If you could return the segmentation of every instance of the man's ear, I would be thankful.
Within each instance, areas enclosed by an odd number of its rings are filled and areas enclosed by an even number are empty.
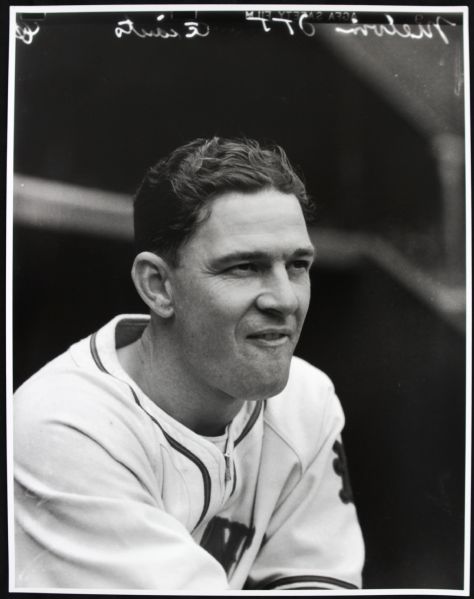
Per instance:
[[[174,313],[174,308],[172,300],[172,292],[169,277],[170,267],[166,261],[159,256],[151,252],[145,251],[138,254],[135,259],[132,269],[132,279],[139,294],[142,299],[155,314],[163,318],[170,318]]]

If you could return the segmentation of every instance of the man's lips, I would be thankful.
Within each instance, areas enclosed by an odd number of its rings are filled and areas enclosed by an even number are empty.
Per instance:
[[[281,345],[287,342],[291,337],[293,333],[293,330],[288,328],[270,328],[268,329],[262,329],[247,335],[248,338],[261,344],[267,346],[276,346]]]

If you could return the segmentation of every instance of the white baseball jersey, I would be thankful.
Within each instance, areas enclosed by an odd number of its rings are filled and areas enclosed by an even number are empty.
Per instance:
[[[222,437],[203,437],[186,428],[151,401],[122,369],[115,350],[138,338],[149,319],[145,316],[119,316],[95,334],[79,342],[39,371],[20,388],[14,398],[16,558],[16,588],[69,588],[215,592],[233,589],[350,589],[360,587],[364,553],[363,542],[344,467],[345,459],[340,437],[344,416],[328,376],[299,358],[293,358],[287,387],[278,395],[263,402],[246,402]]]

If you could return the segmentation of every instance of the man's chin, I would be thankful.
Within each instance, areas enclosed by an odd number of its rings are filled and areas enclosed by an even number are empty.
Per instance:
[[[288,381],[288,374],[282,377],[282,373],[279,373],[278,377],[271,377],[267,380],[263,377],[256,381],[254,385],[246,385],[245,400],[250,401],[266,400],[277,395],[283,391]]]

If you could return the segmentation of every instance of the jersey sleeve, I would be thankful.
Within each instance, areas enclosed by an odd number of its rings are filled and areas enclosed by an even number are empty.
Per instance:
[[[364,545],[352,496],[341,437],[341,432],[344,422],[343,412],[331,385],[324,420],[320,430],[323,439],[317,444],[316,451],[290,489],[286,489],[285,494],[272,516],[261,548],[247,580],[246,588],[272,590],[313,589],[356,589],[362,587],[361,575],[364,559]]]
[[[52,398],[32,387],[15,397],[14,447],[15,499],[15,552],[16,588],[62,588],[97,589],[222,591],[228,588],[225,572],[215,559],[195,543],[185,526],[165,511],[153,486],[158,484],[153,462],[159,455],[143,444],[143,437],[149,434],[131,413],[117,413],[100,403],[96,397],[81,393],[80,401],[75,401],[79,391],[58,384]]]

